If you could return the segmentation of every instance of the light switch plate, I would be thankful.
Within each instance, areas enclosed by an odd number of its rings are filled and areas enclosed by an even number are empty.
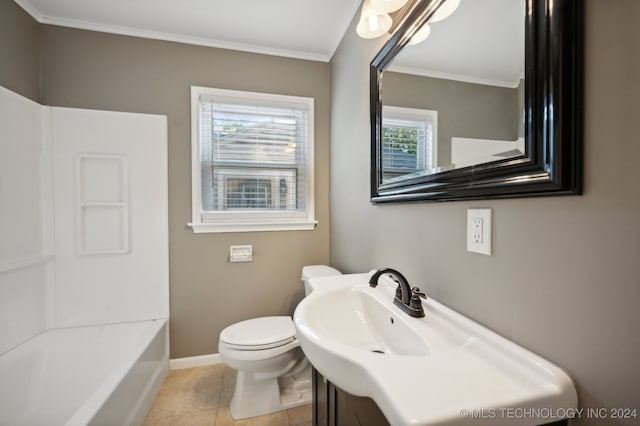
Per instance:
[[[492,211],[490,208],[475,208],[467,210],[467,251],[487,255],[491,255]]]

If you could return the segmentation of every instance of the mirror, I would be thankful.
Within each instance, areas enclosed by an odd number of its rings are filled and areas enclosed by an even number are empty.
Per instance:
[[[371,109],[372,155],[371,202],[435,201],[474,198],[507,197],[581,193],[580,143],[582,120],[581,105],[582,85],[582,9],[580,0],[461,0],[454,12],[445,19],[439,19],[439,13],[459,0],[415,0],[393,19],[401,24],[371,63]],[[427,40],[411,45],[429,27]]]
[[[504,0],[461,1],[454,12],[445,19],[427,24],[429,33],[427,39],[417,44],[409,44],[400,51],[383,75],[382,107],[383,153],[382,157],[383,183],[469,166],[524,155],[524,1]]]

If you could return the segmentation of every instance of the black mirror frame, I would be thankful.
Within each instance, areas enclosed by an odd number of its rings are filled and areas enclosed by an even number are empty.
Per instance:
[[[382,203],[450,201],[457,200],[582,194],[583,70],[583,0],[525,0],[525,137],[526,155],[395,182],[383,184],[381,163],[382,73],[419,28],[427,21],[445,0],[416,0],[405,13],[398,28],[372,61],[370,67],[371,179],[371,203]]]

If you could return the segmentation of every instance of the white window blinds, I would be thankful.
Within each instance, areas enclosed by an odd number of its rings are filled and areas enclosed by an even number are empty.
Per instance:
[[[242,102],[209,95],[200,95],[200,150],[202,211],[305,211],[307,207],[309,165],[309,108],[305,104],[264,102]]]

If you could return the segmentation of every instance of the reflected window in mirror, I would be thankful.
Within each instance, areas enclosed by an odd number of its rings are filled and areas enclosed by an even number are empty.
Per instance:
[[[385,106],[383,110],[382,127],[382,160],[383,182],[391,182],[395,180],[404,179],[410,176],[417,176],[429,173],[436,167],[437,149],[437,111],[389,106]]]

